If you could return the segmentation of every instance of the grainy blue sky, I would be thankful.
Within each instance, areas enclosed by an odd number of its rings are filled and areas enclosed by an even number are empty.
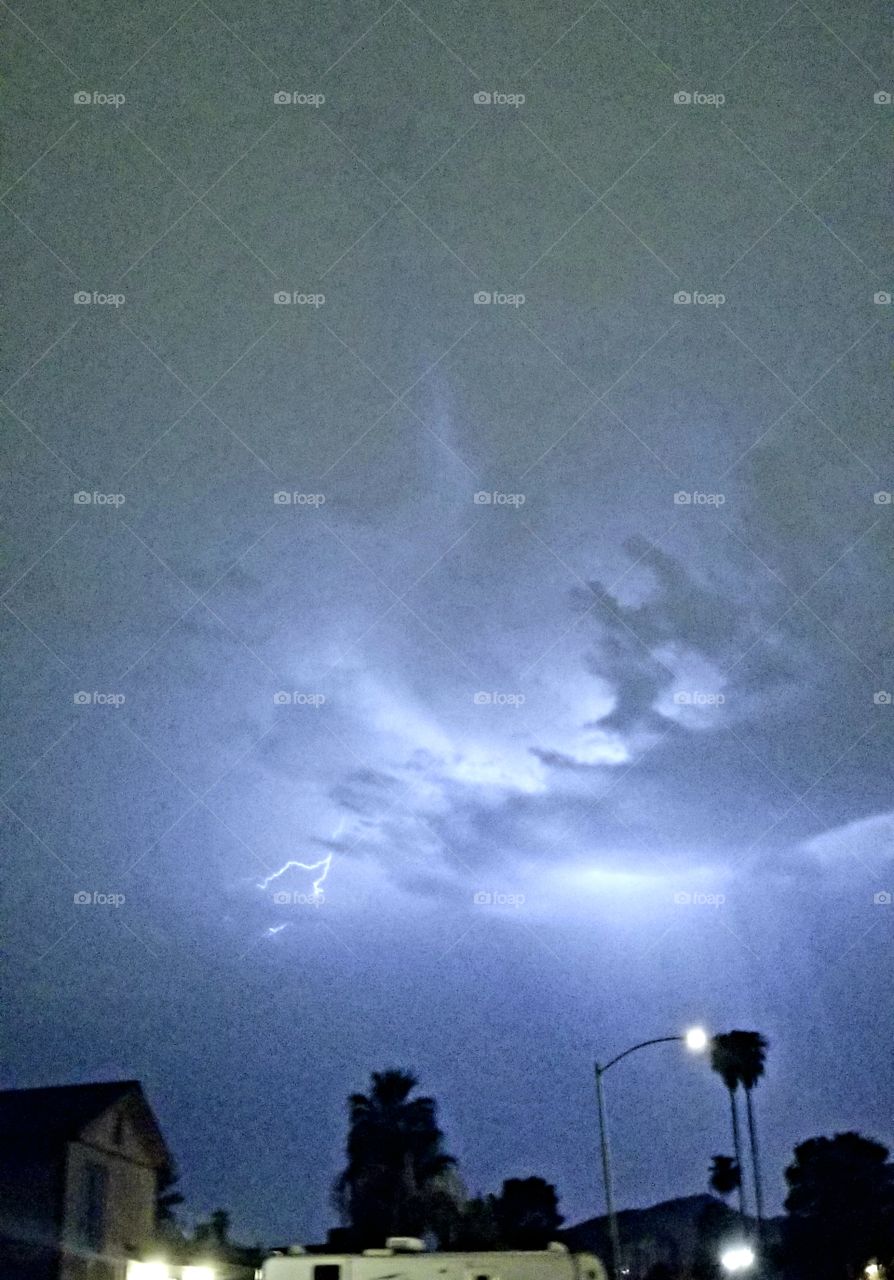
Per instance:
[[[884,253],[892,82],[882,5],[821,0],[612,4],[582,0],[297,0],[32,3],[3,5],[7,110],[2,207],[8,299],[2,375],[6,475],[2,933],[5,1085],[138,1075],[179,1158],[191,1209],[232,1208],[239,1232],[278,1241],[321,1237],[344,1132],[344,1100],[376,1067],[410,1065],[441,1102],[448,1142],[472,1191],[530,1172],[556,1180],[569,1221],[598,1209],[591,1060],[692,1023],[760,1028],[772,1046],[758,1101],[771,1202],[794,1141],[849,1126],[891,1142],[894,819],[892,804],[890,259]],[[707,1069],[668,1046],[626,1062],[610,1080],[621,1204],[703,1190],[710,1155],[728,1149],[726,1101]]]

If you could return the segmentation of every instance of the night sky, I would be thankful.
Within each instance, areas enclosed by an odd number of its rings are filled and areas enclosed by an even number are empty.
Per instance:
[[[6,526],[3,563],[2,978],[4,1087],[133,1076],[142,1080],[180,1165],[191,1211],[231,1208],[236,1235],[270,1241],[321,1239],[345,1134],[345,1098],[379,1068],[409,1066],[439,1101],[448,1143],[472,1192],[527,1173],[556,1181],[569,1222],[600,1211],[592,1059],[689,1026],[758,1028],[771,1040],[768,1073],[756,1096],[771,1208],[782,1204],[782,1169],[796,1140],[847,1127],[893,1142],[894,822],[890,784],[892,724],[890,270],[884,247],[892,111],[882,3],[786,0],[290,0],[19,0],[5,5],[3,208],[8,314],[2,373]],[[607,1077],[620,1206],[705,1190],[710,1155],[730,1150],[727,1096],[705,1063],[668,1044],[637,1055]]]

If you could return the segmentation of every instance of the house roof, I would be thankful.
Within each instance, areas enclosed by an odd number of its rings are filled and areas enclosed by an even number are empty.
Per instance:
[[[160,1164],[170,1163],[170,1155],[139,1081],[126,1080],[109,1082],[45,1087],[41,1088],[0,1090],[0,1143],[25,1139],[33,1143],[60,1144],[75,1140],[91,1122],[124,1098],[133,1099],[142,1129],[154,1149]]]

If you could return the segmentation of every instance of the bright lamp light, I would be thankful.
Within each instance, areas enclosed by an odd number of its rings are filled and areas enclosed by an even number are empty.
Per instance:
[[[216,1274],[213,1267],[205,1265],[196,1265],[194,1266],[185,1266],[182,1271],[182,1276],[183,1280],[215,1280]]]
[[[151,1261],[147,1262],[129,1262],[127,1268],[127,1280],[170,1280],[170,1269],[168,1264],[162,1261]]]
[[[708,1042],[708,1037],[706,1031],[700,1027],[692,1027],[685,1034],[685,1041],[687,1048],[694,1052],[698,1052],[704,1050]]]
[[[721,1256],[721,1262],[725,1270],[732,1273],[748,1270],[754,1264],[755,1255],[752,1249],[747,1245],[742,1244],[728,1247]]]

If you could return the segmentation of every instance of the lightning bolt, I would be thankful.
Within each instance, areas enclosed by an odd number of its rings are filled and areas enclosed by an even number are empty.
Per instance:
[[[261,889],[265,889],[275,880],[294,867],[310,871],[318,871],[322,867],[322,872],[313,882],[313,891],[315,896],[322,896],[322,885],[328,874],[331,865],[332,857],[331,852],[323,859],[313,864],[306,864],[297,860],[289,860],[278,870],[272,873],[256,886]]]

